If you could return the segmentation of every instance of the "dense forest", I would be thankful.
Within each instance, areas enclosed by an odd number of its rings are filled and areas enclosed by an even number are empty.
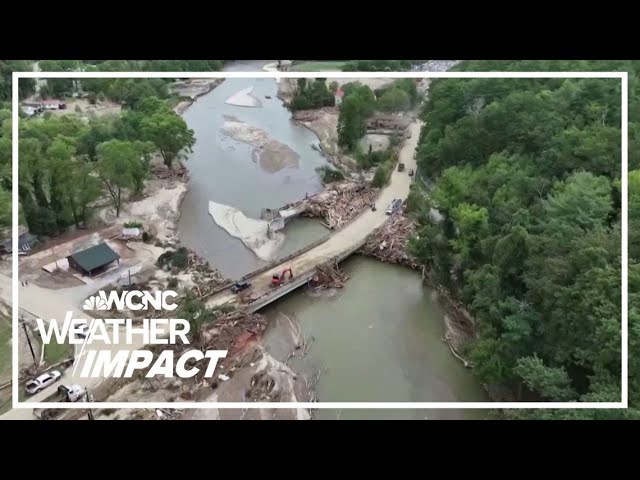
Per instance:
[[[481,382],[511,387],[516,400],[620,402],[621,382],[621,197],[621,137],[620,80],[614,79],[443,79],[434,81],[421,115],[424,121],[417,158],[420,173],[434,183],[431,191],[414,186],[408,205],[423,219],[421,229],[411,243],[412,252],[432,267],[433,277],[464,302],[476,321],[480,336],[466,351]],[[640,196],[640,164],[638,157],[638,80],[640,62],[510,62],[468,61],[456,68],[469,71],[510,70],[621,70],[630,71],[630,267],[630,397],[633,408],[626,411],[546,410],[509,412],[509,416],[532,418],[640,418],[640,405],[632,393],[640,394],[640,318],[637,310],[640,279],[640,245],[638,239]],[[430,222],[427,210],[436,207],[445,218],[438,223]]]

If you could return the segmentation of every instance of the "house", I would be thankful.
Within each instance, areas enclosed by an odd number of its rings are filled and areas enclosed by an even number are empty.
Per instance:
[[[120,256],[104,242],[66,257],[70,267],[78,271],[84,275],[91,277],[104,272],[113,262],[117,261],[119,266]]]
[[[30,251],[38,242],[38,237],[28,232],[26,232],[19,235],[18,240],[19,249],[19,253],[25,253]],[[12,253],[13,249],[13,245],[11,237],[3,242],[1,246],[1,250],[8,254]]]
[[[344,96],[344,92],[339,86],[334,94],[335,101],[335,105],[337,106],[341,104]]]

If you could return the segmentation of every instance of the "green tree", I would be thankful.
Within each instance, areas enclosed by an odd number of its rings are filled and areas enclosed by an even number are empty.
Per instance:
[[[119,217],[123,198],[123,193],[136,187],[136,176],[139,175],[140,167],[140,158],[139,154],[131,143],[118,140],[111,140],[100,144],[97,148],[97,154],[98,160],[96,166],[99,177],[107,189],[116,211],[116,216]]]
[[[401,111],[408,110],[411,106],[411,99],[405,91],[399,88],[393,88],[386,91],[379,99],[377,103],[377,106],[380,110],[389,112],[396,111]]]
[[[179,116],[173,113],[159,112],[144,118],[140,123],[140,129],[143,140],[153,143],[159,151],[167,167],[172,168],[174,160],[181,159],[186,159],[186,152],[192,152],[192,148],[195,143],[195,139],[193,130],[189,129],[185,121]]]

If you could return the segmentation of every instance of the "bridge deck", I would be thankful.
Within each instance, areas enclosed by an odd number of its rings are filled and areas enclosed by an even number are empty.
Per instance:
[[[393,171],[389,185],[382,190],[376,203],[377,211],[367,210],[341,229],[336,231],[323,242],[284,261],[280,262],[265,270],[260,270],[244,277],[252,284],[251,293],[253,297],[258,299],[249,306],[250,310],[255,311],[265,306],[307,282],[315,274],[316,267],[334,259],[340,261],[354,253],[365,243],[368,236],[388,219],[385,210],[394,198],[407,199],[412,179],[406,172],[417,167],[414,156],[419,136],[420,125],[417,121],[409,126],[412,134],[400,151],[399,160],[407,166],[403,172]],[[227,288],[213,295],[208,299],[207,304],[213,307],[237,301],[237,296]],[[295,278],[276,290],[270,286],[272,275],[281,273],[284,268],[292,268]]]

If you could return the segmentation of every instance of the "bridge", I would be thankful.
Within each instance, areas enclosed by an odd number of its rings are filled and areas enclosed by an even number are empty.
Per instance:
[[[340,262],[357,251],[366,243],[368,236],[388,219],[385,210],[394,198],[406,199],[413,179],[406,173],[410,169],[416,169],[414,154],[416,150],[420,131],[420,123],[416,121],[409,126],[412,135],[405,142],[399,154],[399,162],[405,163],[405,169],[402,173],[395,169],[392,173],[389,184],[381,191],[376,204],[378,208],[374,211],[367,209],[349,223],[316,242],[285,258],[244,276],[243,279],[251,284],[250,296],[255,299],[244,307],[253,313],[307,283],[315,275],[317,267],[328,262]],[[227,287],[207,298],[208,307],[217,307],[227,304],[238,303],[238,296]],[[271,283],[272,275],[279,275],[286,268],[291,268],[295,277],[278,288],[272,288]]]

